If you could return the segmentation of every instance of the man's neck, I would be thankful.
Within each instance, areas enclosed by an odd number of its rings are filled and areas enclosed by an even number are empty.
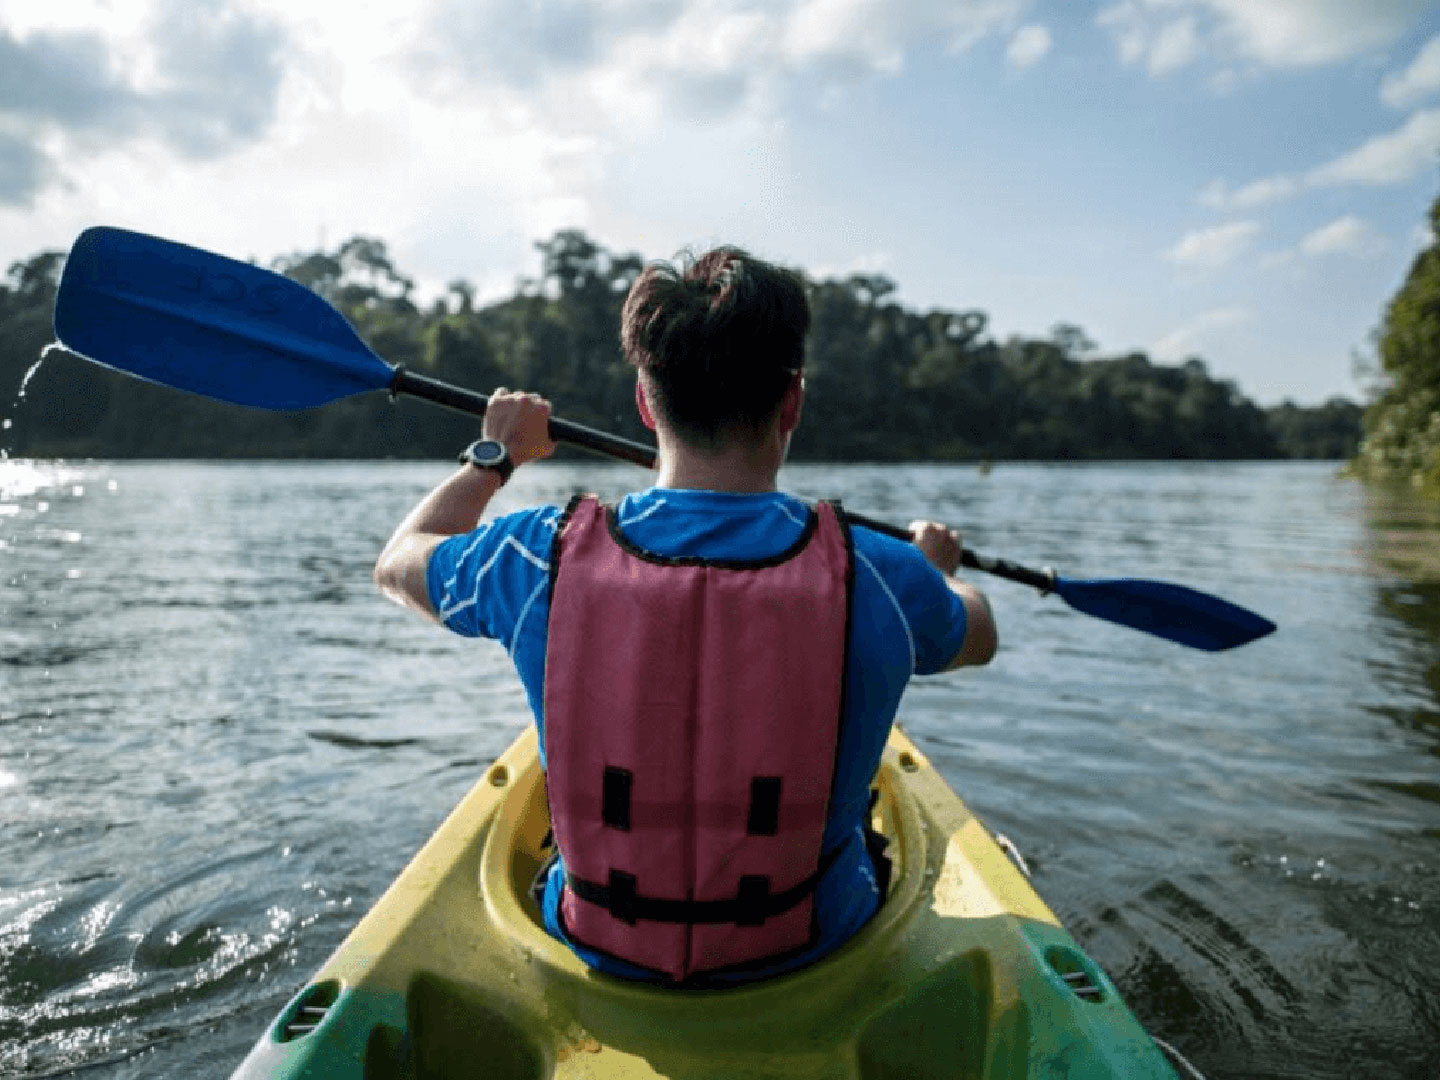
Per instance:
[[[700,452],[671,440],[662,437],[660,441],[659,470],[655,485],[665,488],[694,489],[741,493],[776,491],[776,476],[784,456],[783,449],[764,447],[729,448],[715,453]]]

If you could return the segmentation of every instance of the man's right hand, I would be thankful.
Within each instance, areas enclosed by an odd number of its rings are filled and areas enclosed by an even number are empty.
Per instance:
[[[911,539],[933,566],[946,576],[949,587],[960,597],[966,611],[966,631],[960,649],[948,664],[948,668],[988,663],[996,652],[998,640],[993,615],[988,600],[981,591],[955,577],[964,551],[961,535],[956,531],[936,522],[915,521],[910,524]]]

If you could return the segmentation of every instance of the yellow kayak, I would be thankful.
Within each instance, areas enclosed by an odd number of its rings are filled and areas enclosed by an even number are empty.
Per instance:
[[[1084,954],[990,834],[903,733],[894,730],[876,778],[875,825],[889,837],[894,871],[887,900],[858,936],[817,964],[769,981],[726,990],[673,991],[598,975],[542,929],[528,889],[544,855],[549,819],[533,730],[522,736],[496,761],[314,978],[284,1009],[234,1074],[236,1079],[367,1078],[485,1077],[494,1080],[645,1078],[832,1080],[1176,1077],[1165,1057],[1128,1010],[1105,974]]]

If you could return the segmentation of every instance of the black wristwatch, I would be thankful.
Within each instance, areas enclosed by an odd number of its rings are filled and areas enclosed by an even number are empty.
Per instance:
[[[469,445],[459,456],[459,461],[481,469],[492,470],[498,474],[502,485],[509,479],[514,470],[514,465],[505,446],[496,440],[481,439]]]

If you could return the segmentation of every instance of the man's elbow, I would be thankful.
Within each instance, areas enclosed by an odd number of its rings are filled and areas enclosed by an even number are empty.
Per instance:
[[[998,648],[998,633],[992,618],[986,618],[981,626],[974,626],[974,642],[968,640],[971,635],[967,634],[966,647],[972,650],[972,657],[965,662],[972,665],[987,665],[994,657]]]
[[[392,543],[383,550],[372,571],[372,579],[382,595],[400,605],[411,609],[431,619],[437,618],[429,597],[427,578],[428,557],[435,544],[410,539],[398,544]]]
[[[998,648],[998,633],[989,604],[983,594],[969,586],[961,586],[958,590],[964,603],[966,614],[966,629],[961,648],[949,665],[951,669],[963,666],[977,666],[989,663],[995,655]]]
[[[372,571],[372,581],[382,594],[390,596],[394,590],[396,578],[394,553],[388,544],[378,557]]]

